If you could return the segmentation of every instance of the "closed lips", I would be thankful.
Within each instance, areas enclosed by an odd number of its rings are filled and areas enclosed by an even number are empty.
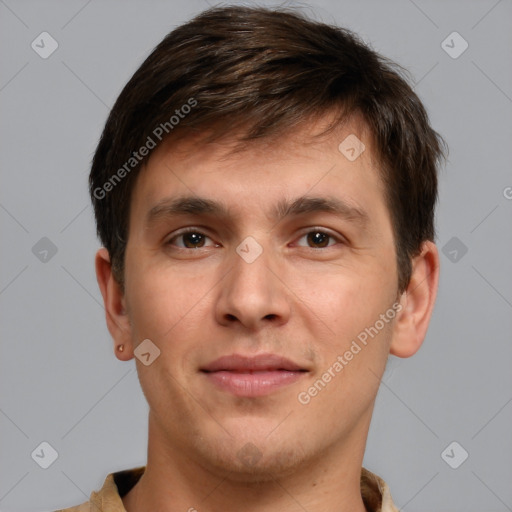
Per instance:
[[[203,372],[212,372],[225,371],[241,373],[254,373],[278,371],[307,371],[305,368],[284,357],[272,354],[264,354],[250,357],[234,354],[233,355],[225,356],[219,358],[201,369]]]

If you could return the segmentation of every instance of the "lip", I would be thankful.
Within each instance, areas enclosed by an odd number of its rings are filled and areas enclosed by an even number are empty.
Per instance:
[[[295,382],[301,378],[308,370],[284,357],[272,354],[262,354],[250,357],[235,354],[224,356],[214,361],[203,368],[201,370],[208,380],[217,387],[236,396],[245,397],[255,397],[267,395]]]
[[[227,371],[237,372],[262,371],[275,371],[279,370],[294,371],[306,370],[299,365],[284,357],[268,353],[252,356],[245,356],[236,354],[220,357],[200,370],[208,372]]]

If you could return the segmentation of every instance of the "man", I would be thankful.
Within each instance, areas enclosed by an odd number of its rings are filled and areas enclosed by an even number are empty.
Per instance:
[[[93,160],[89,185],[102,245],[96,256],[96,271],[116,356],[124,362],[135,357],[141,386],[150,406],[147,466],[109,475],[102,489],[73,511],[214,511],[225,510],[280,511],[396,512],[386,482],[361,467],[374,403],[388,355],[411,357],[423,343],[435,300],[439,274],[439,257],[434,241],[434,208],[437,197],[437,165],[442,155],[442,140],[430,126],[424,107],[394,65],[368,48],[347,30],[311,21],[291,11],[227,6],[209,10],[169,34],[134,74],[112,109]]]

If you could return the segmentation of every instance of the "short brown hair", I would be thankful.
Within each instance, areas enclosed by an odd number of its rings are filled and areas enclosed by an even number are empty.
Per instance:
[[[437,166],[444,153],[444,141],[431,127],[425,108],[407,81],[403,69],[371,49],[349,30],[311,20],[295,10],[232,6],[207,10],[167,35],[146,59],[123,89],[110,113],[94,156],[89,181],[90,194],[94,207],[98,236],[110,255],[114,277],[124,290],[124,261],[129,225],[129,207],[135,178],[151,152],[133,153],[159,136],[180,137],[192,132],[199,133],[215,125],[215,129],[207,138],[206,143],[240,132],[239,140],[243,143],[283,135],[306,120],[336,113],[331,129],[356,112],[360,115],[371,132],[386,192],[386,201],[392,221],[396,248],[399,292],[406,290],[411,274],[411,258],[419,254],[422,242],[435,238],[434,212],[437,195]]]

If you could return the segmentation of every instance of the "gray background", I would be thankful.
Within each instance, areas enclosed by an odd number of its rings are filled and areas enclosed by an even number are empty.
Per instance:
[[[208,6],[206,0],[168,1],[28,1],[0,0],[0,155],[1,161],[0,220],[2,232],[0,279],[1,337],[0,380],[0,511],[50,510],[83,502],[93,489],[100,487],[107,473],[145,463],[147,407],[138,383],[133,361],[121,364],[114,356],[92,263],[98,245],[87,190],[88,166],[107,113],[126,81],[165,33]],[[381,384],[364,464],[387,480],[397,506],[406,511],[512,511],[512,260],[512,125],[512,2],[507,0],[456,1],[398,0],[385,2],[309,0],[315,19],[341,24],[356,31],[377,50],[401,63],[412,72],[418,93],[425,102],[433,124],[450,144],[450,160],[440,176],[440,206],[438,210],[438,245],[443,250],[440,288],[434,315],[423,347],[413,359],[392,359]],[[47,470],[40,468],[30,455],[43,440],[51,444],[60,456]],[[48,59],[42,59],[30,46],[42,31],[48,31],[60,46]],[[470,44],[467,50],[454,60],[440,44],[455,30]],[[449,453],[453,464],[466,449],[470,457],[455,470],[440,455],[453,440],[461,445]],[[49,243],[43,237],[50,239],[58,252],[41,253]],[[448,44],[460,50],[460,39]]]

